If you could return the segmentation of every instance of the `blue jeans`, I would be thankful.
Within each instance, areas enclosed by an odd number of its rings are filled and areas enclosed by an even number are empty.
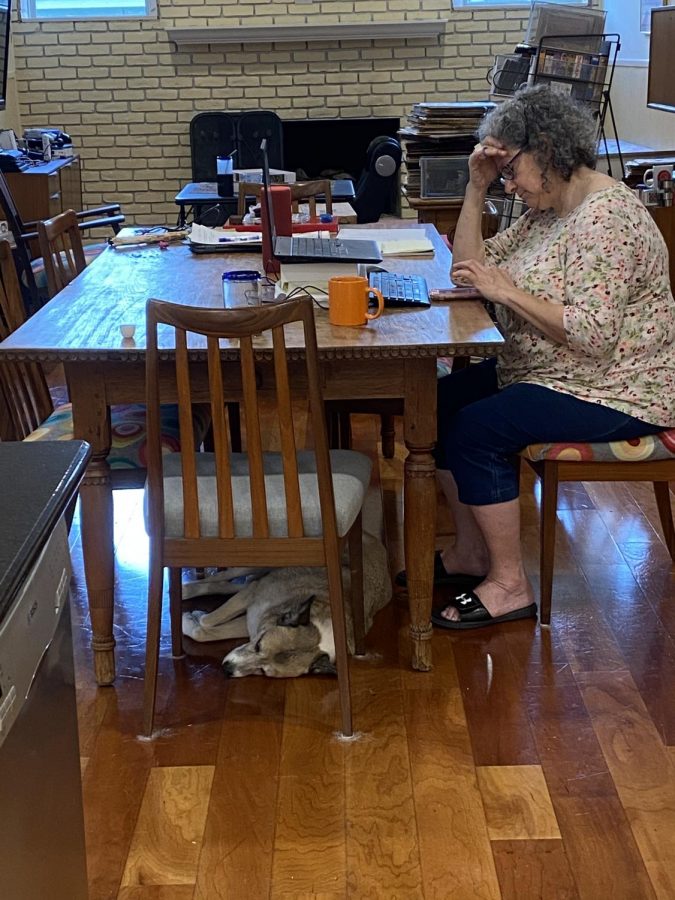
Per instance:
[[[437,468],[452,471],[457,486],[460,502],[472,505],[487,505],[515,499],[519,493],[520,450],[532,443],[565,442],[605,442],[631,439],[663,430],[662,426],[652,425],[613,409],[578,399],[551,389],[527,383],[517,383],[500,390],[497,383],[496,360],[490,359],[439,379],[437,389],[438,440],[435,452]]]

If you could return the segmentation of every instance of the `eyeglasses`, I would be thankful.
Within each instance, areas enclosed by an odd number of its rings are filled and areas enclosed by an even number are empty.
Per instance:
[[[502,183],[513,180],[515,175],[514,164],[519,157],[524,152],[524,148],[515,154],[507,164],[503,166],[500,172],[500,179]]]

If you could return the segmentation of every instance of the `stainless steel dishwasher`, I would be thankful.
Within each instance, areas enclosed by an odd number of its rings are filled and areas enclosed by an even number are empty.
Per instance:
[[[85,900],[88,896],[77,723],[69,601],[70,561],[67,530],[62,514],[56,523],[45,528],[37,550],[22,573],[11,602],[0,619],[0,897],[4,900]],[[12,529],[10,541],[18,530]]]

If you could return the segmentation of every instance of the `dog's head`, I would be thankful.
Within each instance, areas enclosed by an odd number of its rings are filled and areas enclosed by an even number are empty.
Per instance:
[[[241,677],[254,674],[280,678],[291,677],[309,673],[318,674],[335,674],[336,670],[328,655],[320,649],[320,631],[310,620],[311,608],[315,595],[299,600],[291,599],[271,609],[268,615],[261,619],[257,636],[249,642],[232,650],[223,660],[223,669],[226,677]]]

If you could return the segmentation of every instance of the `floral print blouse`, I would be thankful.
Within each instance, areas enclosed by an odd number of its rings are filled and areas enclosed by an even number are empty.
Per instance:
[[[655,425],[675,427],[675,304],[669,282],[667,246],[646,208],[625,185],[618,183],[588,195],[580,205],[563,218],[551,210],[529,210],[507,230],[485,241],[486,261],[505,269],[518,288],[565,307],[563,320],[569,346],[556,343],[523,318],[495,303],[498,321],[506,340],[497,362],[501,386],[519,382],[533,383],[621,411]]]

